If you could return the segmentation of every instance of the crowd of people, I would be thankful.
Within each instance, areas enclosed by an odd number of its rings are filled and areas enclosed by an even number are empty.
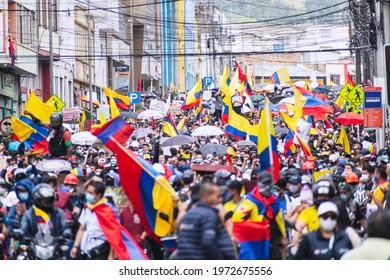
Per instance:
[[[116,156],[110,151],[89,146],[69,145],[69,139],[61,128],[62,119],[56,114],[47,127],[52,128],[51,152],[55,154],[54,158],[61,158],[70,162],[72,168],[58,173],[41,171],[37,167],[40,161],[49,160],[50,156],[11,153],[1,144],[2,170],[0,174],[0,259],[11,259],[20,257],[20,236],[35,236],[39,232],[51,232],[53,236],[63,236],[67,246],[64,250],[63,259],[114,259],[118,257],[115,253],[99,223],[95,207],[103,203],[110,205],[119,221],[150,259],[321,259],[390,259],[390,196],[388,180],[390,183],[389,146],[377,150],[375,130],[360,129],[346,127],[351,147],[350,155],[345,152],[342,145],[336,143],[341,127],[333,118],[342,110],[335,107],[335,115],[329,115],[328,119],[332,127],[328,127],[323,121],[316,121],[316,132],[310,135],[309,144],[312,156],[308,158],[298,154],[284,156],[285,133],[277,134],[279,157],[281,167],[280,178],[274,178],[270,172],[259,172],[261,166],[256,145],[242,144],[234,137],[228,134],[196,138],[194,142],[165,148],[163,144],[167,137],[162,132],[164,120],[142,120],[130,121],[136,130],[149,129],[154,131],[131,137],[124,146],[153,165],[154,169],[168,180],[176,192],[177,210],[174,227],[177,231],[177,245],[174,249],[164,247],[164,243],[146,232],[130,201],[120,206],[105,188],[121,186]],[[221,121],[220,96],[216,95],[212,110],[204,110],[199,121],[187,111],[176,115],[176,124],[185,116],[186,121],[181,129],[181,134],[188,135],[197,128],[206,124],[218,127],[224,132],[226,124]],[[209,143],[226,146],[226,153],[203,153],[201,147]],[[245,115],[252,125],[259,123],[259,114],[252,112]],[[280,117],[273,116],[274,126],[282,128],[286,126]],[[264,241],[255,247],[248,245],[246,241]],[[212,173],[208,167],[202,173],[202,166],[215,166]],[[245,114],[236,105],[236,113]]]

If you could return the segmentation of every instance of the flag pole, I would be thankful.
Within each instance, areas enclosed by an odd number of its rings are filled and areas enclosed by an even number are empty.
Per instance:
[[[155,177],[150,171],[144,168],[144,167],[130,151],[124,148],[124,146],[117,141],[114,137],[110,136],[110,140],[112,141],[124,152],[135,162],[150,176],[159,182],[162,187],[167,191],[169,192],[169,193],[172,197],[176,197],[176,193],[174,191],[173,193],[161,182],[160,181],[159,177]]]
[[[272,144],[271,131],[270,120],[271,122],[270,118],[269,101],[267,97],[266,98],[266,103],[264,107],[265,111],[267,127],[267,131],[268,143],[269,143],[268,147],[270,159],[270,165],[272,180],[273,183],[274,181],[274,166],[272,152]]]

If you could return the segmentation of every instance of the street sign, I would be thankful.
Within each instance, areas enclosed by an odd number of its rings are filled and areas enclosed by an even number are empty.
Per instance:
[[[128,92],[128,96],[130,99],[130,104],[140,104],[140,101],[141,93],[137,91],[135,92]]]
[[[60,112],[65,106],[65,104],[56,94],[52,94],[48,100],[47,99],[46,104],[50,104],[50,103],[54,105],[54,108],[56,112]]]
[[[363,89],[365,93],[364,98],[364,108],[367,109],[378,108],[382,108],[382,98],[381,100],[382,92],[382,88],[380,87],[375,87],[373,88],[367,87]]]
[[[208,87],[212,84],[213,78],[211,77],[204,77],[203,81],[203,85],[206,87]]]
[[[363,109],[356,109],[352,112],[362,115],[363,115]]]
[[[382,128],[383,126],[383,115],[382,108],[377,108],[373,109],[364,109],[364,115],[363,113],[364,121],[364,126],[366,129],[369,128]]]
[[[346,97],[347,97],[347,101],[348,100],[354,105],[357,107],[361,105],[363,103],[364,99],[364,92],[359,86],[355,86],[352,91],[349,91]]]
[[[8,133],[12,132],[11,125],[11,117],[5,117],[7,118],[3,118],[0,123],[0,130],[2,133],[3,134],[10,134]]]
[[[351,85],[347,83],[346,83],[342,89],[341,90],[339,94],[345,99],[347,100],[348,99],[347,97],[350,92],[352,92],[352,91],[354,87]]]
[[[354,112],[355,108],[355,106],[353,105],[349,105],[347,106],[346,107],[346,112]]]

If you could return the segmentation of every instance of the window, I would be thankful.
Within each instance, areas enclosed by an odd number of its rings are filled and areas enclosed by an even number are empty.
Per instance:
[[[340,75],[332,74],[330,76],[330,80],[334,83],[338,85],[340,85]]]
[[[35,34],[35,31],[33,17],[33,12],[20,5],[18,5],[18,11],[19,9],[18,18],[18,41],[23,44],[31,45],[32,43],[33,34]]]

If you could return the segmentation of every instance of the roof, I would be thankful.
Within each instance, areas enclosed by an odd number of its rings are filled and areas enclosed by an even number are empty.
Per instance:
[[[318,71],[310,69],[307,68],[301,65],[292,66],[276,65],[251,65],[251,70],[256,76],[260,76],[264,75],[264,77],[269,77],[280,68],[286,67],[290,77],[307,77],[311,76],[314,72],[317,78],[322,77],[320,78],[325,78],[328,74]]]

